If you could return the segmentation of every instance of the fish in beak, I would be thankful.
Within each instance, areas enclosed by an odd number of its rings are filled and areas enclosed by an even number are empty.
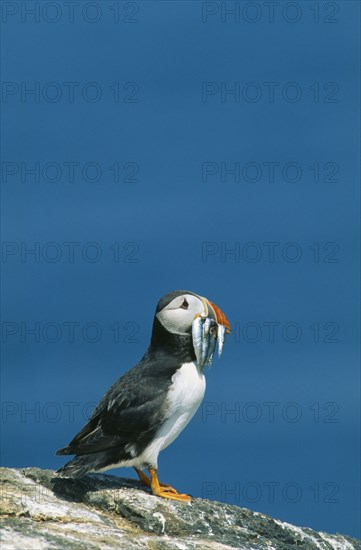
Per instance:
[[[197,365],[201,368],[212,363],[217,340],[218,342],[218,355],[221,356],[223,348],[225,334],[231,334],[231,328],[228,319],[218,306],[204,297],[200,297],[205,307],[203,313],[196,315],[192,325],[192,332],[193,344],[197,361]]]

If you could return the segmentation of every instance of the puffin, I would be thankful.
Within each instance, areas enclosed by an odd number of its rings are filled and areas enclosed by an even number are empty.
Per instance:
[[[204,372],[206,366],[211,364],[217,339],[219,355],[222,350],[224,334],[230,334],[230,325],[226,316],[213,302],[191,291],[175,290],[162,297],[157,305],[154,317],[150,345],[142,359],[113,384],[97,405],[87,423],[67,446],[58,450],[56,455],[76,455],[57,471],[58,476],[75,479],[92,472],[103,472],[109,469],[121,467],[133,467],[142,483],[149,487],[155,496],[186,502],[192,500],[189,495],[180,493],[169,485],[158,480],[158,454],[175,440],[194,415],[203,400],[206,384]]]

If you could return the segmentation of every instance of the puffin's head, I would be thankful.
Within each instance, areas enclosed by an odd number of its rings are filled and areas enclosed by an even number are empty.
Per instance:
[[[172,334],[185,335],[190,335],[192,330],[192,324],[196,317],[203,316],[213,319],[218,324],[224,326],[227,334],[231,332],[229,321],[223,312],[213,303],[207,299],[192,292],[183,290],[177,290],[167,294],[161,298],[157,306],[155,315],[158,320],[165,329]]]

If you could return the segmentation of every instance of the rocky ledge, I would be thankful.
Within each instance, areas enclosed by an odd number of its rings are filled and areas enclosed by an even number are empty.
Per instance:
[[[228,549],[281,550],[301,549],[306,550],[346,550],[361,549],[361,541],[345,536],[328,534],[294,526],[244,508],[196,498],[189,505],[155,497],[137,481],[105,475],[90,475],[76,481],[56,478],[53,471],[34,468],[20,469],[0,468],[1,478],[2,550],[51,550],[70,549],[75,550],[138,549],[161,550],[224,550]]]

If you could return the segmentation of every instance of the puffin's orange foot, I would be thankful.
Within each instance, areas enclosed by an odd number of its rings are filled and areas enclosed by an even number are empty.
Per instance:
[[[163,487],[159,487],[159,489],[154,490],[152,489],[154,495],[160,497],[182,502],[188,502],[192,501],[190,496],[186,494],[174,493],[162,488]]]
[[[175,494],[179,494],[177,490],[170,486],[170,485],[162,483],[159,482],[160,487],[166,492],[169,492]]]
[[[183,502],[188,502],[192,499],[189,495],[183,494],[178,493],[175,489],[168,485],[159,483],[156,470],[154,469],[149,469],[149,471],[151,478],[150,482],[152,491],[155,496],[157,496]]]
[[[138,468],[135,468],[136,471],[141,482],[145,484],[146,486],[151,487],[151,482],[150,480],[142,470]],[[174,488],[167,484],[162,483],[158,481],[160,487],[164,489],[165,491],[170,492],[178,495],[178,491],[174,489]]]

